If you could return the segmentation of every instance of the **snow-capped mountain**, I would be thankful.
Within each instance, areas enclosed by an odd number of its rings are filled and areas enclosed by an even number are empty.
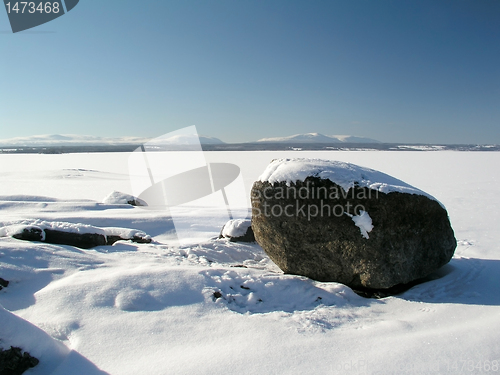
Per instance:
[[[277,143],[380,143],[379,141],[372,139],[364,137],[360,137],[347,135],[334,135],[330,136],[317,133],[308,133],[304,134],[298,134],[290,136],[285,137],[281,137],[265,138],[259,140],[256,142]]]
[[[198,136],[195,134],[179,134],[168,137],[163,137],[151,138],[128,136],[118,137],[104,137],[88,135],[62,134],[55,134],[51,135],[38,135],[5,139],[0,139],[0,147],[47,147],[70,146],[103,146],[134,145],[149,144],[162,146],[169,145],[177,145],[181,146],[195,144],[199,141],[202,145],[222,145],[227,144],[216,137],[204,136]],[[257,143],[291,143],[298,144],[302,143],[313,144],[319,143],[328,144],[357,143],[381,143],[378,141],[370,138],[345,135],[325,135],[318,133],[307,133],[283,137],[263,138],[258,140]]]
[[[381,143],[380,141],[373,139],[365,137],[361,137],[348,135],[334,135],[330,137],[338,139],[342,142],[345,143]]]

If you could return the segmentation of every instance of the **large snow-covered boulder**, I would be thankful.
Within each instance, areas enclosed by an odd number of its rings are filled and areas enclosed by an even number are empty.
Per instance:
[[[456,242],[447,212],[441,203],[428,194],[397,179],[381,172],[347,163],[314,159],[281,159],[273,161],[254,184],[252,190],[252,227],[257,241],[271,258],[284,272],[306,276],[317,280],[339,282],[358,290],[381,290],[412,282],[428,275],[449,262],[455,250]]]

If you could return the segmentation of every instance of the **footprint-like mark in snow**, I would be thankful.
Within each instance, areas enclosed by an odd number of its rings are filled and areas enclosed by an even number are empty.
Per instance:
[[[253,244],[234,243],[226,240],[215,240],[206,242],[196,245],[175,247],[161,246],[156,246],[164,251],[163,256],[172,260],[178,264],[187,264],[206,267],[206,266],[215,267],[225,266],[243,268],[259,269],[271,272],[281,273],[281,270],[272,262],[259,245]]]
[[[475,245],[475,240],[464,239],[462,240],[457,240],[457,246],[455,250],[455,255],[456,257],[463,256],[468,252],[469,248]]]
[[[40,328],[47,332],[51,336],[57,339],[62,341],[66,341],[70,340],[70,337],[73,332],[74,331],[80,328],[80,324],[76,321],[68,320],[70,321],[66,321],[55,321],[44,323],[39,324]]]
[[[436,311],[436,309],[428,307],[423,307],[425,308],[421,308],[419,311],[426,313],[432,313]]]
[[[236,270],[207,270],[202,272],[207,279],[207,286],[204,291],[205,298],[225,307],[235,312],[243,314],[247,313],[254,314],[279,313],[288,318],[297,325],[299,330],[327,330],[356,320],[361,312],[351,307],[365,307],[382,301],[363,299],[346,286],[338,283],[328,283],[316,282],[305,277],[290,275],[265,273],[260,270],[242,269]]]
[[[148,291],[144,290],[125,289],[125,290],[119,292],[115,299],[115,307],[123,311],[150,311],[159,310],[162,308],[162,304],[156,299]]]

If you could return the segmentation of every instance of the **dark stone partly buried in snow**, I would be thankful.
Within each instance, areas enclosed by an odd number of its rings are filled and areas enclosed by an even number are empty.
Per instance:
[[[137,235],[132,237],[133,238],[123,238],[117,235],[107,235],[107,241],[106,245],[112,245],[116,242],[122,240],[128,240],[137,243],[151,243],[152,241],[150,237],[148,236],[144,237],[138,236]]]
[[[68,245],[78,247],[84,249],[88,249],[93,247],[106,245],[106,238],[104,235],[96,233],[79,233],[67,232],[49,229],[44,229],[45,233],[45,242],[49,243],[56,244]]]
[[[39,361],[37,358],[33,357],[27,352],[23,353],[21,348],[11,346],[11,348],[7,350],[0,349],[0,375],[22,375],[25,371],[38,365]]]
[[[44,235],[44,233],[42,229],[37,227],[29,227],[25,228],[20,232],[13,235],[12,237],[20,240],[31,241],[43,241]]]
[[[4,287],[8,287],[9,283],[10,282],[0,277],[0,289],[1,291]]]
[[[106,236],[99,233],[81,233],[69,232],[51,229],[43,229],[36,227],[27,227],[20,232],[13,235],[14,238],[27,241],[38,241],[48,243],[73,246],[84,249],[89,249],[98,246],[111,245],[120,240],[130,240],[137,243],[150,243],[152,239],[148,236],[143,237],[136,235],[131,238],[123,238],[117,235],[112,235]]]
[[[251,220],[245,219],[237,219],[233,220],[230,220],[223,226],[219,235],[218,239],[227,238],[231,242],[255,242],[255,237],[251,225]]]
[[[101,246],[106,244],[106,240],[105,235],[93,233],[81,233],[68,232],[50,229],[43,229],[36,227],[27,227],[20,232],[13,235],[12,237],[20,240],[31,241],[39,241],[54,244],[68,245],[77,247],[87,249],[97,246]]]
[[[413,282],[428,275],[449,262],[455,250],[456,242],[446,210],[436,201],[424,195],[396,192],[384,193],[365,187],[354,186],[346,192],[340,186],[329,180],[316,177],[307,177],[304,182],[298,181],[287,186],[286,182],[255,182],[252,189],[252,206],[253,210],[252,225],[257,241],[273,261],[286,273],[302,275],[316,280],[340,282],[367,296],[381,296],[395,294],[411,286]],[[312,191],[324,187],[328,192],[339,191],[338,196],[313,196]],[[363,215],[362,211],[368,212],[371,222],[363,227],[353,220]],[[317,215],[307,215],[311,207],[319,208]],[[293,195],[299,191],[303,192],[301,196]],[[330,215],[326,206],[331,207]]]

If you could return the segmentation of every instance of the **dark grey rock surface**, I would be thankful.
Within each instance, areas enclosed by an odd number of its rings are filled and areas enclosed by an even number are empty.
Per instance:
[[[456,242],[447,212],[438,202],[422,195],[393,192],[387,194],[364,187],[353,187],[347,192],[330,180],[309,176],[305,181],[288,186],[284,183],[255,182],[252,189],[252,226],[256,240],[275,263],[286,273],[306,276],[316,280],[340,282],[355,289],[387,289],[399,284],[407,284],[428,275],[449,262],[454,253]],[[366,234],[370,238],[365,238],[351,216],[360,215],[361,211],[367,211],[372,221],[373,229]]]
[[[25,371],[38,365],[39,361],[38,359],[32,356],[27,352],[23,352],[21,348],[11,346],[10,349],[4,350],[0,348],[0,375],[22,375]]]
[[[130,240],[137,243],[152,243],[151,237],[147,236],[143,237],[135,234],[132,238],[123,238],[117,235],[111,235],[105,236],[99,233],[82,233],[68,232],[60,230],[48,229],[47,228],[43,229],[36,227],[28,227],[17,233],[11,237],[21,240],[43,242],[47,243],[73,246],[84,249],[89,249],[98,246],[111,245],[120,240]]]

